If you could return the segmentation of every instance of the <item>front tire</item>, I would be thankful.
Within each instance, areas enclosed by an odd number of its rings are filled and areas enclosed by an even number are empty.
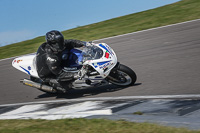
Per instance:
[[[133,85],[135,83],[137,79],[137,77],[134,71],[130,68],[122,64],[119,64],[118,68],[112,71],[111,72],[107,78],[108,82],[109,82],[116,85],[121,86],[125,86],[123,87]]]

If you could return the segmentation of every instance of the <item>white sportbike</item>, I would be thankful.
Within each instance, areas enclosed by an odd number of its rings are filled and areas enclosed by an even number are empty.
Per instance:
[[[112,48],[105,43],[98,43],[100,44],[91,43],[91,45],[86,47],[84,47],[77,49],[73,49],[70,51],[67,64],[62,66],[64,71],[69,72],[78,72],[79,76],[79,78],[71,82],[71,88],[74,89],[82,89],[90,87],[95,87],[108,84],[112,84],[123,87],[133,85],[136,81],[137,77],[134,71],[128,67],[119,63],[117,60],[117,57],[115,53]],[[24,79],[20,81],[25,85],[31,86],[36,88],[45,92],[56,93],[59,91],[54,87],[49,84],[44,84],[38,75],[35,62],[36,62],[36,54],[30,54],[32,55],[27,55],[20,57],[17,58],[13,60],[12,65],[15,68],[29,75],[30,75],[30,79]]]

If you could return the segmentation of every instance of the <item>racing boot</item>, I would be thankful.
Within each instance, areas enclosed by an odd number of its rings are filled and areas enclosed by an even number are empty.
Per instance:
[[[59,82],[60,81],[70,81],[78,79],[80,77],[79,72],[68,72],[62,71],[57,78]]]
[[[59,81],[57,80],[59,79],[50,79],[49,84],[53,87],[60,92],[65,93],[72,88],[72,82],[68,81],[69,82],[63,81],[65,82]]]

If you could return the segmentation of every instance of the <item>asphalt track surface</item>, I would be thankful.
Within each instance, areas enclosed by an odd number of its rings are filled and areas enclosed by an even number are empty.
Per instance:
[[[12,67],[11,63],[13,59],[1,60],[0,63],[0,72],[1,76],[0,81],[0,104],[5,104],[26,102],[45,101],[51,100],[74,99],[89,98],[108,97],[131,96],[165,95],[200,94],[200,24],[200,20],[158,28],[153,29],[120,36],[116,37],[99,40],[98,42],[104,42],[110,45],[116,53],[120,62],[128,66],[134,70],[138,77],[135,85],[130,87],[122,88],[113,85],[83,90],[73,90],[66,94],[53,95],[42,92],[34,88],[22,85],[19,80],[24,78],[28,78],[28,75],[19,71]]]

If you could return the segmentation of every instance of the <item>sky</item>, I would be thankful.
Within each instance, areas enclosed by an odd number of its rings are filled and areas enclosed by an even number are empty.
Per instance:
[[[0,0],[0,46],[4,46],[10,44],[27,40],[32,39],[36,37],[45,35],[47,31],[53,30],[57,30],[62,31],[90,24],[99,22],[113,18],[147,10],[162,6],[173,3],[180,0]]]

